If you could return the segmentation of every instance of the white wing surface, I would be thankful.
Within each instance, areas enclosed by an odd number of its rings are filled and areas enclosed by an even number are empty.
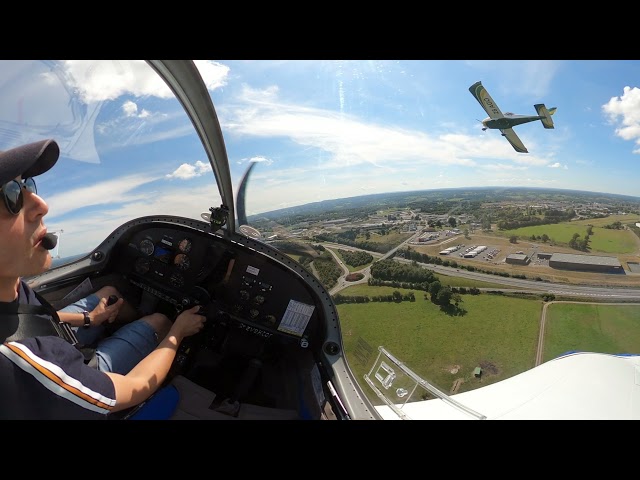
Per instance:
[[[487,113],[491,119],[500,118],[504,116],[500,109],[491,97],[480,81],[479,81],[470,86],[469,90],[476,99]]]
[[[506,129],[500,129],[503,135],[509,142],[517,152],[524,153],[528,153],[528,151],[520,139],[512,128]]]

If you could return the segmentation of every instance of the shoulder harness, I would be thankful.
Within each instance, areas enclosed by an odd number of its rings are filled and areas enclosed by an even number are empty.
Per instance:
[[[36,297],[42,305],[34,305],[18,304],[15,312],[0,312],[0,342],[16,341],[26,338],[38,336],[56,336],[62,338],[82,352],[85,358],[85,364],[96,367],[95,348],[86,347],[80,344],[69,324],[60,321],[58,314],[54,307],[38,293],[34,291]]]

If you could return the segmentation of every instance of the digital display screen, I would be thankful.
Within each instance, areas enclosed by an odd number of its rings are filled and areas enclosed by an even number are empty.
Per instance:
[[[173,250],[167,249],[159,245],[156,245],[154,252],[154,257],[159,260],[165,263],[169,263],[171,260],[173,254]]]

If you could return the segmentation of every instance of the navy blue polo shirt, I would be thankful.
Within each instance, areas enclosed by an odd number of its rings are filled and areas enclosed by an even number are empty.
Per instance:
[[[106,419],[108,414],[115,405],[115,389],[111,380],[106,374],[86,365],[83,354],[76,348],[65,340],[56,336],[37,336],[16,341],[6,342],[0,346],[0,419]],[[21,281],[18,299],[13,302],[0,302],[0,321],[4,320],[1,314],[15,312],[18,304],[40,305],[33,291],[25,282]]]

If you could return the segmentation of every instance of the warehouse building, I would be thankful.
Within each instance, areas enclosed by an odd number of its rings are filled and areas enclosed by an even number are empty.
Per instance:
[[[588,255],[574,254],[554,253],[549,260],[549,266],[553,268],[569,270],[587,271],[599,273],[624,273],[624,270],[619,260],[615,257]]]
[[[530,261],[530,258],[525,254],[511,254],[506,257],[505,262],[509,264],[518,265],[528,265]]]

